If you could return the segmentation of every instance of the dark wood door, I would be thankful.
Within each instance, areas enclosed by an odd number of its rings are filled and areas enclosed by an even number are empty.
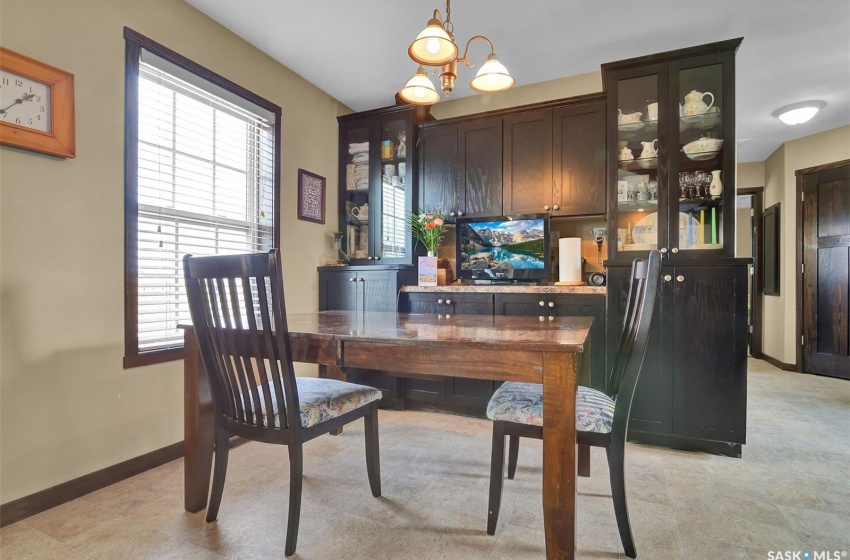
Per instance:
[[[490,380],[459,378],[445,378],[445,390],[446,402],[456,404],[475,407],[481,410],[485,409],[495,389],[495,383]],[[493,315],[494,309],[494,294],[454,293],[447,292],[443,294],[446,313],[455,314]]]
[[[406,293],[401,296],[407,301],[408,313],[421,314],[434,314],[443,313],[444,300],[442,296],[435,293]]]
[[[419,172],[418,177],[419,199],[419,208],[435,208],[441,205],[447,214],[457,211],[461,202],[457,198],[459,184],[458,161],[458,125],[450,124],[424,127],[420,132],[418,143]]]
[[[545,295],[541,294],[518,294],[514,293],[500,294],[495,295],[495,314],[500,315],[531,316],[537,316],[543,319],[548,315],[546,309],[547,301]]]
[[[850,161],[837,166],[801,174],[798,180],[802,181],[802,252],[804,268],[802,286],[802,370],[808,372],[850,379],[850,327],[848,323],[850,295]]]
[[[353,272],[344,270],[338,271],[324,271],[320,273],[320,303],[319,310],[356,310],[358,301],[357,274]]]
[[[602,391],[606,390],[607,378],[605,356],[605,347],[606,337],[605,326],[606,320],[605,316],[606,312],[605,296],[601,295],[566,294],[550,294],[547,298],[547,308],[550,317],[588,316],[593,318],[590,334],[591,372],[582,372],[586,377],[579,379],[579,383]]]
[[[746,408],[747,304],[748,267],[744,265],[731,266],[680,266],[672,269],[672,280],[667,283],[672,285],[672,312],[668,318],[672,328],[668,335],[672,345],[665,357],[672,363],[673,395],[673,434],[717,441],[745,443]]]
[[[404,397],[407,399],[434,402],[444,402],[446,391],[446,380],[404,379]],[[445,294],[441,293],[428,292],[426,293],[407,293],[402,295],[407,299],[410,313],[441,315],[446,312]]]
[[[604,214],[606,209],[606,154],[605,103],[601,101],[556,109],[553,113],[553,215],[575,215]]]
[[[502,211],[502,118],[491,118],[458,125],[457,153],[460,184],[457,195],[459,216],[478,216],[499,215]]]
[[[629,427],[630,431],[660,434],[670,434],[672,425],[672,377],[668,354],[666,354],[664,324],[672,304],[671,299],[672,293],[670,281],[662,281],[660,294],[656,302],[646,353],[631,407]],[[606,327],[607,332],[606,363],[612,366],[622,331],[631,270],[628,266],[608,268],[608,286],[607,293],[608,303]],[[664,269],[662,276],[670,275],[670,271]]]
[[[528,212],[551,212],[553,203],[552,192],[552,111],[548,109],[504,117],[504,155],[503,159],[504,179],[504,210],[506,214]]]
[[[397,272],[393,270],[386,270],[382,271],[370,271],[358,272],[357,279],[361,308],[366,311],[396,312],[397,308]]]
[[[440,294],[444,299],[445,309],[443,313],[458,314],[492,315],[494,310],[493,295],[489,294],[459,293],[456,292]]]

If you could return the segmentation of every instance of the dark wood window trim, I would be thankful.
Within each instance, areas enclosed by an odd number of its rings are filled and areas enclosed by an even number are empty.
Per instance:
[[[138,236],[138,84],[140,53],[142,48],[170,62],[275,114],[274,133],[274,247],[280,247],[280,217],[281,213],[280,190],[281,107],[150,39],[130,29],[124,27],[124,37],[126,42],[125,59],[125,226],[125,297],[124,322],[125,340],[124,369],[183,359],[183,350],[181,346],[140,353],[138,349]]]

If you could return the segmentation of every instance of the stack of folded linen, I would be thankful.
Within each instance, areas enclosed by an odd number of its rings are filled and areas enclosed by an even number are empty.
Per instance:
[[[346,190],[368,190],[369,186],[369,142],[363,142],[361,143],[349,143],[349,153],[351,156],[351,161],[346,168]]]

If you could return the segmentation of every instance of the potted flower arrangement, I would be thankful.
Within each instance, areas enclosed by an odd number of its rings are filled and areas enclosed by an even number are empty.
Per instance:
[[[408,217],[408,224],[413,238],[422,243],[427,251],[427,257],[419,257],[418,261],[419,267],[419,285],[426,286],[437,286],[437,250],[445,232],[445,217],[441,208],[437,207],[436,209],[423,209],[419,214],[411,213]]]
[[[423,244],[428,252],[428,257],[436,257],[437,251],[445,232],[445,217],[440,207],[433,209],[424,209],[418,214],[410,213],[408,219],[408,224],[412,235],[415,239]]]

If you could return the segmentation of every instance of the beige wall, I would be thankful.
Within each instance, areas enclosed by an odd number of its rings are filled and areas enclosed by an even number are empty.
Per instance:
[[[282,241],[287,305],[291,311],[316,310],[318,300],[317,265],[334,220],[323,226],[295,219],[297,168],[304,168],[328,178],[328,215],[332,217],[336,199],[337,153],[337,115],[350,112],[346,107],[180,0],[110,1],[2,0],[2,45],[75,74],[77,158],[63,161],[5,147],[0,148],[0,302],[2,306],[0,350],[0,499],[3,503],[182,440],[182,362],[123,370],[123,180],[124,26],[128,26],[270,100],[282,106]]]
[[[765,186],[765,162],[748,162],[746,163],[738,163],[737,168],[736,186],[738,189]]]
[[[521,86],[517,86],[505,92],[496,94],[478,94],[462,98],[446,100],[441,92],[441,101],[432,106],[431,114],[438,119],[442,119],[523,105],[533,103],[593,93],[602,92],[602,82],[601,71],[584,74]],[[468,70],[460,69],[461,74],[458,79],[464,79]]]
[[[796,363],[796,349],[799,342],[796,338],[796,275],[797,271],[795,230],[796,218],[796,170],[846,159],[850,159],[850,126],[844,126],[783,144],[765,162],[765,208],[781,201],[780,226],[780,296],[764,296],[764,353],[785,363],[792,364]]]

